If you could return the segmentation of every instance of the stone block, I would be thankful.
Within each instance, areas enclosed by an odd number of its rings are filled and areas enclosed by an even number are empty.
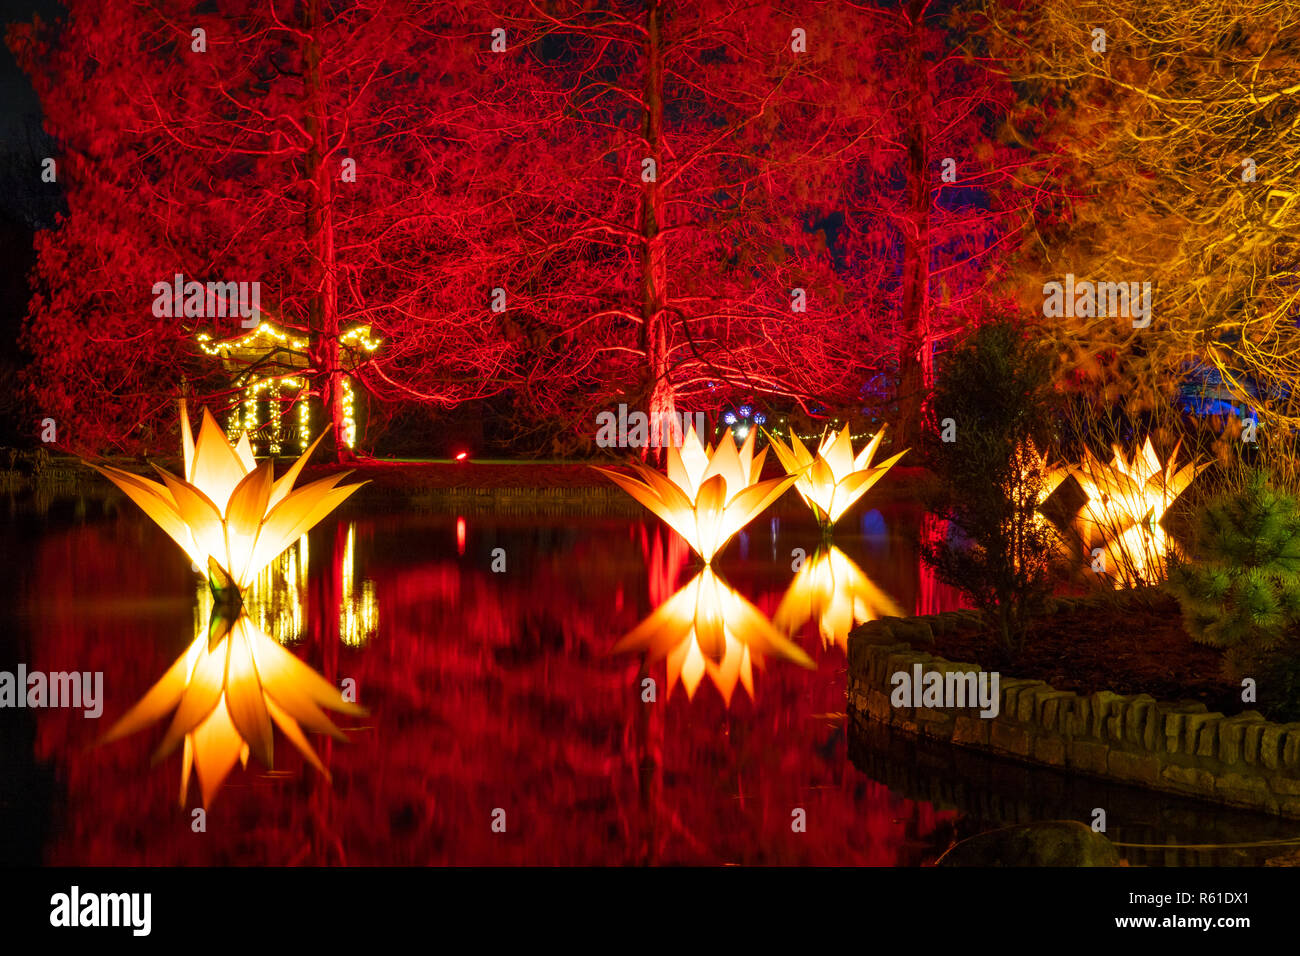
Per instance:
[[[1205,705],[1197,702],[1182,702],[1175,704],[1157,704],[1157,713],[1163,718],[1165,739],[1164,748],[1168,753],[1178,753],[1184,744],[1186,720],[1189,714],[1203,714],[1207,712]]]
[[[1181,792],[1212,796],[1214,792],[1214,776],[1206,769],[1166,763],[1161,770],[1161,778]]]
[[[1267,722],[1262,727],[1258,748],[1260,764],[1270,770],[1277,770],[1281,765],[1282,756],[1281,751],[1282,739],[1285,732],[1283,725]]]
[[[1259,764],[1259,751],[1264,729],[1269,723],[1261,718],[1259,721],[1247,724],[1242,737],[1242,757],[1248,764]]]
[[[895,645],[896,648],[904,643],[894,636],[889,623],[891,618],[883,618],[873,621],[865,622],[851,631],[849,638],[849,649],[851,653],[855,644],[861,647]]]
[[[913,675],[913,665],[917,663],[923,664],[930,660],[930,655],[916,652],[908,649],[890,652],[886,657],[885,668],[883,676],[883,684],[892,689],[893,685],[892,681],[894,675],[901,672],[907,674],[910,680]]]
[[[1268,785],[1273,792],[1280,795],[1300,797],[1300,779],[1278,775],[1273,775],[1267,778]]]
[[[1039,721],[1047,730],[1054,731],[1063,736],[1070,733],[1070,715],[1079,696],[1069,691],[1057,691],[1043,700],[1043,709],[1039,715]]]
[[[1108,732],[1109,728],[1107,722],[1117,707],[1121,707],[1127,702],[1127,698],[1110,691],[1097,691],[1089,696],[1091,707],[1091,723],[1088,730],[1089,735],[1098,739],[1108,739]]]
[[[926,618],[914,618],[887,618],[890,632],[895,640],[903,641],[914,646],[919,645],[925,645],[933,643],[933,634]]]
[[[1300,723],[1287,723],[1285,727],[1282,743],[1282,766],[1290,771],[1300,766]]]
[[[1076,737],[1086,737],[1088,733],[1088,728],[1091,717],[1091,702],[1088,697],[1076,695],[1069,717],[1067,734]]]
[[[1263,802],[1270,792],[1267,782],[1261,776],[1230,772],[1224,772],[1215,776],[1214,787],[1216,795],[1240,802],[1247,802],[1253,805],[1257,805]]]
[[[1042,732],[1033,735],[1031,739],[1030,756],[1037,761],[1058,767],[1064,767],[1066,762],[1066,740],[1054,733]]]
[[[1128,744],[1144,744],[1149,713],[1156,703],[1155,699],[1151,695],[1141,694],[1130,699],[1124,711],[1123,729],[1124,739]]]
[[[1081,738],[1075,738],[1068,741],[1067,746],[1067,764],[1070,768],[1097,774],[1103,774],[1107,773],[1109,748],[1102,742]]]
[[[1000,718],[993,721],[990,733],[990,745],[995,749],[1018,756],[1027,757],[1030,753],[1031,739],[1032,735],[1029,727]]]
[[[1282,796],[1275,796],[1276,803],[1274,807],[1270,808],[1270,811],[1285,817],[1293,819],[1300,818],[1300,797]]]
[[[953,743],[970,746],[988,747],[990,743],[990,729],[995,720],[958,714],[955,719],[952,736]]]
[[[939,708],[929,708],[924,707],[915,709],[915,720],[923,732],[930,736],[941,736],[945,738],[950,737],[955,712]]]
[[[1262,716],[1255,712],[1248,712],[1223,719],[1218,726],[1218,748],[1217,757],[1223,764],[1230,765],[1245,762],[1244,751],[1244,740],[1248,726],[1263,720]]]
[[[872,717],[883,722],[889,722],[893,715],[893,708],[887,694],[874,690],[867,693],[867,713]]]
[[[1010,718],[1017,719],[1017,704],[1020,693],[1025,690],[1046,685],[1044,681],[1016,679],[1000,679],[999,686],[1001,698],[999,715]]]
[[[1107,766],[1110,774],[1120,780],[1152,786],[1158,785],[1160,776],[1161,765],[1160,758],[1155,754],[1130,752],[1111,748],[1109,753]]]
[[[1071,692],[1057,690],[1046,684],[1029,694],[1022,693],[1019,699],[1018,708],[1020,719],[1037,724],[1044,729],[1056,732],[1057,727],[1055,706],[1048,713],[1048,705],[1060,700],[1074,696]]]
[[[1217,750],[1217,723],[1223,719],[1222,713],[1189,713],[1184,720],[1184,733],[1180,751],[1190,755],[1212,756]],[[1211,741],[1209,746],[1202,755],[1202,739],[1208,735]]]

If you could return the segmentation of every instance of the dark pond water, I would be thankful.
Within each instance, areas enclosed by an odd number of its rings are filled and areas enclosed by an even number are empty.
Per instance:
[[[257,613],[267,630],[336,685],[351,678],[370,717],[340,719],[348,744],[311,736],[333,780],[329,783],[276,735],[276,769],[236,768],[208,812],[206,832],[193,832],[191,808],[179,806],[180,754],[149,766],[163,723],[112,745],[93,747],[95,737],[145,693],[194,639],[200,582],[177,547],[129,504],[60,503],[40,517],[16,506],[0,522],[0,553],[5,565],[0,665],[38,671],[103,671],[105,704],[99,721],[68,709],[0,710],[0,859],[57,864],[855,864],[916,866],[931,862],[957,838],[1010,821],[1090,817],[1091,807],[1108,807],[1113,840],[1144,844],[1222,844],[1290,838],[1294,825],[1121,788],[1110,788],[848,725],[845,709],[844,621],[869,615],[939,611],[957,605],[953,594],[925,574],[916,544],[928,527],[916,508],[896,506],[846,519],[835,539],[842,553],[812,565],[818,535],[807,520],[763,516],[716,561],[719,580],[700,583],[690,553],[655,520],[588,517],[491,517],[349,510],[319,526],[278,564]],[[701,591],[720,603],[722,616],[759,612],[793,630],[815,669],[729,645],[726,661],[711,671],[678,647],[647,668],[637,654],[610,654],[617,641],[667,602],[696,604]],[[1252,863],[1282,851],[1273,849],[1124,849],[1134,864]],[[655,682],[656,702],[643,702],[646,677]],[[804,578],[794,572],[802,548]]]

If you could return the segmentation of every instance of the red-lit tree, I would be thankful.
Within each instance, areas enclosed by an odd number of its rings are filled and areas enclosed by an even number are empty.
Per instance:
[[[158,447],[150,434],[185,381],[201,401],[230,396],[230,384],[191,341],[205,321],[154,317],[152,286],[173,277],[261,282],[264,309],[305,345],[294,358],[323,402],[338,448],[348,378],[382,401],[449,405],[511,390],[522,424],[591,437],[595,412],[621,401],[661,414],[682,406],[708,412],[753,397],[814,413],[859,411],[869,381],[891,377],[908,439],[919,414],[925,358],[945,330],[979,317],[985,282],[1037,190],[1007,191],[1024,166],[993,138],[1010,96],[977,59],[962,57],[925,0],[899,14],[867,5],[798,0],[782,10],[730,0],[625,0],[593,6],[573,0],[500,9],[486,0],[435,3],[229,2],[218,15],[192,0],[168,14],[125,0],[93,5],[73,0],[66,24],[14,28],[9,42],[39,90],[61,157],[70,216],[38,240],[37,288],[26,339],[37,359],[31,375],[39,411],[73,427],[83,444]],[[339,333],[365,323],[384,346],[357,359],[340,353]],[[228,318],[207,329],[219,340],[245,331]]]
[[[712,410],[743,397],[764,396],[806,410],[856,412],[872,400],[896,402],[901,441],[914,442],[936,345],[1002,303],[993,292],[1027,219],[1038,213],[1052,165],[1015,142],[1013,89],[948,18],[951,5],[916,0],[899,8],[802,0],[775,10],[724,0],[687,4],[658,0],[628,0],[594,9],[578,2],[553,4],[524,16],[481,17],[481,30],[504,29],[504,56],[528,66],[547,135],[528,149],[535,175],[511,178],[510,201],[522,204],[514,251],[504,241],[500,269],[510,276],[508,320],[530,341],[522,391],[529,406],[583,431],[595,410],[621,400],[661,413],[679,404]],[[807,312],[793,311],[794,290],[803,290]]]
[[[835,5],[800,1],[787,10],[723,0],[694,3],[632,0],[598,6],[569,1],[480,18],[480,30],[504,30],[504,58],[529,68],[536,87],[531,102],[546,138],[524,145],[534,174],[511,179],[503,201],[520,206],[520,229],[501,245],[507,321],[531,344],[520,393],[527,406],[590,436],[595,411],[621,401],[657,414],[683,407],[711,411],[742,398],[764,396],[791,406],[849,407],[887,346],[871,327],[872,297],[848,297],[843,265],[818,225],[837,206],[845,153],[867,134],[854,102],[826,98],[827,74],[839,71],[858,40],[839,42]],[[865,260],[856,265],[879,277],[881,264]]]
[[[227,386],[195,351],[192,338],[204,325],[217,340],[245,332],[237,318],[202,321],[153,316],[153,284],[181,271],[188,279],[261,282],[263,310],[307,345],[300,356],[340,451],[346,375],[377,397],[448,405],[502,388],[499,370],[507,348],[491,315],[463,290],[480,284],[468,247],[494,223],[490,196],[480,195],[461,169],[469,144],[455,129],[476,107],[464,93],[466,78],[489,85],[498,79],[477,69],[474,48],[444,38],[460,12],[454,5],[387,2],[226,3],[218,15],[202,2],[171,4],[168,12],[122,0],[92,4],[72,0],[66,23],[13,28],[9,42],[42,97],[48,125],[63,149],[61,173],[71,213],[38,243],[37,286],[26,340],[37,358],[31,376],[39,409],[73,426],[74,442],[126,448],[154,443],[134,429],[159,424],[184,375],[196,386],[198,399],[216,399]],[[340,358],[339,333],[363,323],[385,344],[352,368]]]
[[[1019,107],[1015,92],[1002,71],[983,54],[979,39],[950,3],[939,0],[910,0],[896,5],[853,4],[860,30],[875,37],[840,75],[841,81],[863,90],[876,137],[846,157],[855,175],[849,183],[844,243],[859,258],[875,258],[891,263],[884,287],[868,294],[884,295],[893,348],[890,377],[900,444],[914,445],[933,378],[933,355],[952,334],[1010,306],[1015,297],[1001,291],[1010,255],[1017,249],[1026,224],[1047,211],[1058,161],[1030,149],[1017,130]],[[861,290],[861,278],[853,275],[855,290]],[[837,93],[848,99],[849,88]]]

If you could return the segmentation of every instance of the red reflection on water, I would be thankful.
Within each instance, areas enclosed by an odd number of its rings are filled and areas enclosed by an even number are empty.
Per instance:
[[[970,606],[960,590],[939,580],[933,568],[920,558],[918,550],[918,589],[915,615],[928,615]],[[949,533],[949,522],[927,513],[921,516],[921,541],[931,545],[944,541]]]
[[[641,703],[641,662],[609,656],[612,644],[670,594],[690,560],[679,539],[658,525],[589,519],[483,520],[512,557],[508,574],[463,558],[463,518],[388,516],[356,519],[350,575],[373,586],[379,626],[367,644],[351,648],[339,638],[340,603],[359,585],[345,581],[346,524],[332,522],[311,533],[307,636],[291,649],[336,685],[351,677],[371,718],[340,723],[351,743],[311,737],[334,780],[332,788],[286,746],[277,747],[275,772],[237,768],[207,814],[207,832],[192,832],[190,810],[176,806],[176,766],[148,767],[156,736],[148,732],[99,749],[86,747],[155,681],[191,638],[195,575],[164,535],[134,516],[47,533],[34,543],[21,581],[31,669],[104,671],[104,714],[99,722],[67,710],[37,711],[37,758],[52,763],[60,792],[46,862],[61,864],[801,863],[912,864],[932,858],[954,815],[891,794],[851,766],[845,757],[843,656],[819,651],[817,672],[770,661],[755,702],[739,694],[728,710],[715,692]],[[727,570],[731,584],[770,614],[791,575],[755,562]],[[875,580],[909,574],[859,556]],[[507,832],[492,832],[492,815],[506,811]],[[792,813],[805,810],[806,832],[793,832]],[[446,532],[455,520],[457,547]]]
[[[653,525],[639,524],[641,546],[648,571],[650,605],[657,608],[675,593],[683,570],[692,559],[692,552],[685,539],[658,522]]]

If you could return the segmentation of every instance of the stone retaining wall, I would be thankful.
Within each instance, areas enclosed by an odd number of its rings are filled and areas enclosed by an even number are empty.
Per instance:
[[[1087,695],[1057,690],[1043,681],[999,677],[1000,708],[997,717],[981,718],[977,709],[895,708],[890,701],[892,675],[921,663],[924,672],[981,671],[979,665],[948,661],[914,647],[932,642],[934,633],[977,625],[979,612],[959,611],[917,618],[889,618],[861,625],[849,638],[848,708],[907,733],[941,739],[959,745],[1131,784],[1300,819],[1300,723],[1276,724],[1251,711],[1232,717],[1210,712],[1199,702],[1162,703],[1148,695],[1124,696],[1106,690]]]

